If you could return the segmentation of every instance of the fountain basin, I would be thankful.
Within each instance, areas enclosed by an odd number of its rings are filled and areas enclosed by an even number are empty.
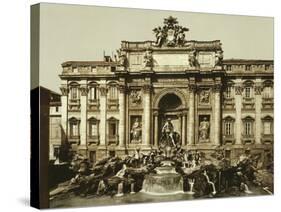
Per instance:
[[[167,173],[163,174],[150,174],[146,176],[145,177],[143,184],[142,192],[144,192],[153,195],[169,195],[174,194],[183,193],[183,180],[181,175],[176,173]]]

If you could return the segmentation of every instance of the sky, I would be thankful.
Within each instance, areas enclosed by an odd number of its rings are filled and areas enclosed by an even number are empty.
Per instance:
[[[202,13],[183,12],[154,10],[133,9],[106,7],[86,6],[59,4],[51,4],[43,3],[40,9],[40,63],[39,67],[40,71],[40,85],[59,93],[60,79],[58,75],[62,72],[61,64],[66,61],[75,60],[84,61],[103,60],[103,52],[108,55],[113,55],[120,46],[122,40],[134,41],[155,40],[155,36],[152,31],[155,27],[163,25],[163,20],[170,15],[177,18],[179,25],[189,28],[189,32],[186,32],[186,40],[221,40],[225,59],[235,58],[244,59],[274,59],[274,19],[270,17],[242,16],[234,15],[225,15]]]

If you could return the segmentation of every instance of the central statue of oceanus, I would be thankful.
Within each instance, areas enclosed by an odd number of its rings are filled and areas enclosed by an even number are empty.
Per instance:
[[[170,157],[171,155],[172,149],[175,149],[181,146],[180,141],[180,134],[174,131],[174,127],[172,123],[170,118],[167,118],[166,122],[165,123],[162,128],[161,133],[160,144],[159,146],[160,150],[164,152],[166,157]]]

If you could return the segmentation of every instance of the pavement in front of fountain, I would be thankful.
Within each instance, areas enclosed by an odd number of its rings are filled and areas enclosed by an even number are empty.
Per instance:
[[[180,194],[171,195],[163,196],[150,195],[145,193],[140,192],[133,194],[125,194],[120,197],[101,196],[101,197],[92,196],[82,197],[78,196],[70,195],[61,199],[54,199],[50,201],[50,208],[56,208],[79,207],[97,206],[108,205],[118,205],[123,204],[142,203],[163,202],[174,201],[191,200],[198,199],[215,198],[238,197],[246,196],[269,195],[261,187],[250,188],[250,190],[254,193],[250,194],[246,194],[242,192],[235,195],[227,194],[219,194],[215,197],[209,196],[203,196],[195,199],[192,195],[186,193]]]

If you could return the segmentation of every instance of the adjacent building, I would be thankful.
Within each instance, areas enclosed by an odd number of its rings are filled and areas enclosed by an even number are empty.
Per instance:
[[[188,29],[179,25],[176,18],[169,17],[164,20],[164,25],[153,29],[157,40],[137,42],[123,41],[114,59],[106,56],[103,61],[67,61],[62,64],[61,83],[61,101],[56,101],[51,104],[50,119],[50,137],[52,146],[49,153],[53,155],[62,140],[71,144],[72,150],[87,156],[93,162],[105,156],[114,155],[122,156],[132,153],[138,146],[144,152],[158,147],[162,134],[164,124],[169,119],[173,125],[173,129],[179,136],[182,148],[186,149],[203,151],[207,154],[219,149],[225,151],[225,156],[232,159],[247,151],[264,157],[272,152],[273,144],[273,60],[263,60],[223,59],[223,49],[220,40],[204,41],[186,40],[185,33]]]

